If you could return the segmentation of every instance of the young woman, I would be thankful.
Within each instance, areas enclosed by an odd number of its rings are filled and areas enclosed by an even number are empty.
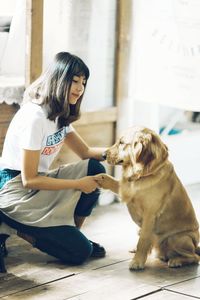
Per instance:
[[[4,229],[6,224],[17,231],[18,235],[32,243],[37,248],[69,264],[81,264],[89,257],[105,257],[105,249],[100,245],[89,240],[81,233],[80,229],[86,217],[89,216],[99,197],[98,185],[93,176],[106,171],[99,161],[103,160],[102,155],[105,149],[90,147],[85,143],[72,126],[71,123],[80,117],[80,107],[89,75],[89,69],[80,58],[67,52],[61,52],[56,55],[53,62],[49,67],[26,91],[24,97],[24,103],[14,117],[7,132],[4,145],[0,167],[0,218],[1,222],[0,229],[0,252],[1,258],[6,254],[5,241],[8,236]],[[77,163],[65,165],[53,171],[49,171],[50,165],[64,142],[72,150],[82,159]]]

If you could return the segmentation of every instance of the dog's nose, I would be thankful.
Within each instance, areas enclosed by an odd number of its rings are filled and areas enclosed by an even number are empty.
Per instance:
[[[102,154],[103,161],[104,160],[106,160],[107,156],[107,151],[104,151]]]

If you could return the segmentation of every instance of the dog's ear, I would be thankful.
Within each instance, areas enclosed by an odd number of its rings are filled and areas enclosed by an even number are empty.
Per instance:
[[[130,160],[131,163],[126,167],[126,175],[124,175],[128,178],[140,179],[138,178],[140,178],[143,172],[143,166],[140,162],[136,162],[137,158],[138,157],[139,157],[142,151],[142,145],[141,143],[137,143],[137,146],[136,144],[134,150],[131,145],[128,145],[127,149]]]
[[[132,144],[128,148],[128,156],[129,154],[131,164],[126,168],[126,177],[131,178],[138,179],[142,176],[144,175],[146,168],[154,159],[155,158],[152,147],[152,140],[153,138],[151,133],[138,132],[138,135],[136,135],[134,140]]]
[[[138,142],[139,143],[135,143],[133,148],[131,145],[129,145],[128,150],[128,154],[129,154],[132,165],[134,165],[138,160],[141,154],[143,147],[142,143]]]
[[[133,150],[131,151],[134,157],[135,162],[136,162],[138,161],[143,149],[143,144],[141,142],[137,142],[133,148]]]
[[[133,148],[133,152],[135,157],[135,162],[137,163],[141,163],[145,165],[146,165],[154,159],[154,156],[152,151],[151,144],[153,138],[151,134],[149,133],[141,133],[143,134],[139,136],[138,141],[139,142],[135,142],[135,144]]]
[[[162,161],[163,161],[167,159],[168,155],[168,148],[166,144],[162,142],[161,138],[157,135],[153,135],[152,140],[153,144],[152,142],[152,150],[156,159],[159,164],[161,160]]]
[[[164,163],[168,156],[168,150],[167,146],[163,143],[158,135],[154,133],[151,134],[151,139],[146,143],[140,156],[140,162],[144,164],[144,175],[147,174],[149,174],[154,172]]]

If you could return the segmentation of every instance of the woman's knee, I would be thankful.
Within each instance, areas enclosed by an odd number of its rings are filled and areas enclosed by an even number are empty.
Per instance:
[[[93,248],[90,242],[88,240],[87,243],[81,244],[79,248],[78,246],[77,252],[76,250],[72,255],[70,260],[70,264],[77,265],[83,264],[87,259],[91,256]]]
[[[95,175],[101,173],[105,173],[105,171],[106,173],[105,168],[101,162],[97,160],[92,158],[93,159],[89,159],[88,168],[88,174],[86,174],[90,176]]]

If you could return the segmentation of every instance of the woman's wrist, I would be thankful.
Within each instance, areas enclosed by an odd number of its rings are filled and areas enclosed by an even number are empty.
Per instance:
[[[72,186],[72,190],[73,189],[79,190],[80,188],[80,180],[79,179],[75,179],[71,181],[72,185],[71,183]]]

